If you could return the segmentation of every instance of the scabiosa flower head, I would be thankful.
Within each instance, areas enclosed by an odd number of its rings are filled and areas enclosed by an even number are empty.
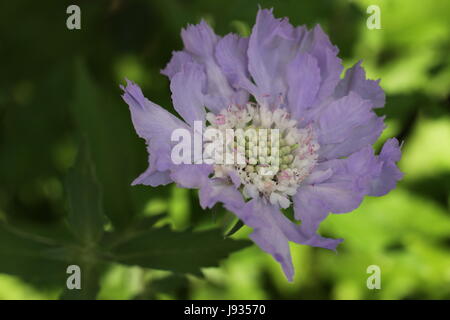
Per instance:
[[[334,250],[342,240],[325,238],[317,234],[318,225],[331,213],[346,213],[357,208],[365,195],[381,196],[393,189],[402,175],[396,165],[401,156],[399,144],[395,138],[386,142],[379,155],[375,155],[372,146],[384,129],[383,118],[376,115],[372,109],[384,107],[385,96],[377,81],[367,80],[360,62],[347,70],[344,77],[340,78],[343,68],[336,48],[318,25],[309,31],[305,26],[294,27],[285,19],[275,19],[271,10],[259,10],[251,35],[247,39],[231,33],[219,38],[204,20],[197,25],[190,25],[181,32],[185,49],[173,53],[173,57],[162,73],[169,78],[173,104],[183,121],[145,98],[137,85],[128,80],[122,96],[129,106],[134,126],[138,134],[147,141],[149,156],[149,168],[132,183],[153,186],[163,185],[173,182],[182,187],[199,189],[200,205],[205,208],[221,203],[254,230],[250,237],[260,248],[269,253],[281,264],[288,280],[292,280],[294,272],[289,247],[289,241]],[[232,141],[231,147],[242,152],[246,162],[210,164],[203,162],[175,164],[170,157],[174,143],[171,138],[173,131],[182,128],[196,135],[194,121],[200,121],[202,129],[213,128],[224,131],[228,129],[254,129],[257,133],[265,129],[277,129],[279,135],[276,141],[269,136],[259,139],[248,138],[244,141]],[[287,218],[281,210],[293,206],[295,222]],[[276,142],[277,148],[277,168],[271,168],[274,153],[270,151]],[[255,157],[259,150],[265,156]]]

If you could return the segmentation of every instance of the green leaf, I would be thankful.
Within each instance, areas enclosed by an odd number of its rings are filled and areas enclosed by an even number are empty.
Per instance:
[[[222,233],[225,237],[229,237],[241,229],[244,225],[244,223],[234,214],[228,211],[225,211],[223,216],[220,222],[222,231]]]
[[[24,280],[36,286],[44,288],[64,288],[61,299],[94,299],[99,289],[99,278],[105,265],[96,258],[99,254],[71,244],[62,247],[56,240],[38,235],[29,233],[28,232],[0,222],[0,273],[4,273],[19,277]],[[68,290],[66,284],[68,278],[67,269],[69,265],[78,265],[81,269],[81,290]]]
[[[188,288],[189,284],[188,278],[184,275],[172,273],[164,277],[155,279],[148,282],[145,287],[134,299],[137,300],[152,300],[160,298],[160,294],[168,295],[174,297],[179,297]]]
[[[212,230],[197,232],[189,231],[179,232],[171,231],[168,227],[162,228],[152,228],[116,245],[111,251],[110,257],[118,262],[129,265],[137,265],[142,267],[167,270],[176,272],[200,274],[200,268],[204,267],[217,266],[220,260],[225,258],[234,251],[241,249],[251,244],[249,241],[224,239],[219,230]]]
[[[66,182],[67,193],[69,208],[67,219],[70,228],[77,237],[85,244],[93,244],[97,242],[103,233],[105,218],[102,207],[100,189],[96,179],[91,159],[87,150],[83,145],[79,152],[75,166],[69,171]]]
[[[4,273],[17,276],[28,282],[41,286],[50,287],[64,284],[66,275],[65,272],[67,266],[64,260],[64,252],[53,240],[16,229],[6,224],[0,223],[0,273]]]
[[[165,213],[147,217],[147,216],[138,219],[136,218],[130,223],[126,229],[119,230],[114,232],[105,232],[99,244],[99,246],[105,249],[114,247],[115,245],[133,238],[142,233],[145,232],[152,227],[167,215]]]
[[[104,194],[103,200],[105,212],[116,230],[126,228],[132,220],[134,215],[138,212],[133,201],[135,196],[145,192],[129,185],[137,175],[146,168],[147,160],[144,142],[136,136],[132,126],[128,108],[121,98],[118,84],[113,94],[106,94],[107,91],[94,81],[82,60],[78,60],[75,66],[75,77],[74,100],[71,106],[71,113],[75,121],[78,133],[87,139],[99,182]]]
[[[244,225],[243,221],[242,220],[238,220],[233,226],[225,235],[225,237],[229,237],[231,236],[241,229]]]

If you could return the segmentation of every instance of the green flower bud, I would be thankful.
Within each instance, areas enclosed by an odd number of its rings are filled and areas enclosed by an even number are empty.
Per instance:
[[[290,154],[291,150],[292,149],[288,146],[285,146],[281,148],[281,155],[284,155],[282,156]]]
[[[290,154],[283,157],[283,163],[288,164],[290,164],[293,160],[294,159],[293,155]]]

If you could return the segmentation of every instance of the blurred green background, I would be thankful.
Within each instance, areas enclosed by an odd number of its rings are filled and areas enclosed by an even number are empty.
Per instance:
[[[187,0],[141,1],[1,1],[0,3],[0,299],[55,299],[59,298],[142,299],[450,299],[450,294],[450,4],[449,0],[411,1],[400,0],[310,1]],[[223,241],[223,227],[231,219],[220,207],[204,211],[199,207],[196,192],[170,186],[155,188],[129,185],[148,166],[145,144],[134,132],[127,107],[120,97],[119,85],[126,77],[138,83],[148,98],[171,111],[169,83],[159,72],[169,60],[172,51],[181,49],[180,29],[205,18],[221,36],[229,32],[249,35],[259,5],[273,8],[277,17],[287,16],[293,24],[321,25],[340,50],[346,68],[361,59],[371,79],[380,78],[387,95],[386,107],[376,112],[387,117],[387,128],[376,147],[393,135],[404,141],[400,168],[406,175],[396,189],[383,198],[366,198],[360,208],[346,215],[332,215],[321,226],[321,234],[345,239],[335,254],[327,250],[295,245],[291,247],[296,272],[295,281],[288,284],[277,262],[258,248],[245,242],[250,231],[244,227],[231,238]],[[68,264],[82,265],[83,292],[64,291]],[[66,27],[66,7],[71,4],[80,5],[82,29],[70,31]],[[381,6],[381,30],[370,30],[366,27],[367,7],[372,4]],[[381,290],[370,290],[366,287],[367,267],[374,264],[381,268]],[[159,258],[160,251],[174,251],[174,256]],[[189,247],[193,255],[186,255],[183,245]]]

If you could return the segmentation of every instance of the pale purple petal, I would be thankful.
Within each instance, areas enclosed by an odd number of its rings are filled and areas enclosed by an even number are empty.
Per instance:
[[[169,138],[173,130],[177,128],[189,128],[185,123],[164,109],[145,98],[139,86],[135,84],[131,81],[127,79],[127,87],[121,86],[121,88],[124,92],[122,97],[129,106],[134,126],[136,131],[140,137],[147,140],[152,139],[164,139]]]
[[[255,91],[253,82],[251,82],[249,73],[247,68],[248,62],[247,52],[249,39],[240,37],[234,34],[228,34],[218,42],[215,51],[215,57],[222,70],[229,82],[237,91],[238,96],[235,102],[238,104],[245,104],[248,100],[248,93],[244,90],[240,90],[241,88],[245,88],[249,91]]]
[[[235,92],[229,84],[224,74],[217,63],[215,57],[215,48],[220,38],[218,37],[206,22],[202,20],[198,25],[190,25],[185,29],[183,29],[181,34],[186,52],[190,53],[197,62],[204,65],[207,78],[207,84],[206,93],[209,97],[210,100],[207,106],[209,109],[217,113],[222,109],[228,107],[235,97]]]
[[[266,101],[272,106],[277,106],[282,103],[282,99],[286,93],[287,87],[285,76],[287,64],[294,58],[298,50],[301,38],[305,31],[305,28],[293,28],[287,19],[277,19],[273,17],[272,10],[263,9],[258,12],[257,18],[250,37],[248,52],[250,73],[257,86],[257,92],[251,92],[261,104]]]
[[[313,234],[305,233],[301,227],[291,221],[281,212],[279,207],[268,204],[260,199],[256,198],[251,200],[233,212],[248,226],[254,229],[250,237],[260,248],[269,253],[280,263],[289,281],[292,281],[294,272],[289,247],[289,241],[301,244],[313,245],[318,246],[320,236]],[[343,240],[337,239],[330,239],[323,238],[319,246],[333,250],[335,250],[336,246]]]
[[[156,187],[157,186],[166,185],[174,181],[172,179],[170,176],[170,172],[168,171],[155,171],[153,167],[154,166],[149,166],[149,168],[133,181],[131,185],[144,185]],[[149,156],[149,158],[149,164],[151,160]]]
[[[334,94],[336,98],[339,98],[348,95],[352,91],[358,94],[364,99],[370,100],[374,108],[380,108],[384,106],[385,102],[385,95],[383,90],[379,85],[379,80],[372,80],[366,79],[366,75],[364,70],[361,66],[361,60],[351,68],[347,70],[344,78],[339,83]]]
[[[148,185],[153,187],[167,184],[173,182],[172,178],[170,176],[170,166],[171,162],[170,155],[170,150],[164,140],[153,139],[152,141],[147,141],[148,161],[149,165],[146,171],[139,175],[132,183],[132,185]]]
[[[212,208],[216,203],[220,202],[224,204],[225,208],[233,212],[237,210],[245,204],[242,194],[238,191],[234,185],[227,182],[221,179],[210,179],[208,183],[203,185],[199,193],[199,198],[202,208]]]
[[[133,184],[142,184],[154,186],[170,182],[167,171],[171,165],[170,152],[171,154],[171,147],[170,138],[173,130],[180,128],[189,128],[186,124],[165,110],[145,98],[139,86],[128,80],[127,81],[127,87],[121,86],[124,93],[122,97],[129,106],[133,123],[136,131],[141,138],[145,139],[148,145],[149,157],[149,168],[134,181]]]
[[[336,210],[348,210],[355,209],[360,203],[362,199],[362,195],[355,194],[353,185],[351,181],[341,181],[335,182],[331,181],[323,184],[305,186],[298,189],[296,194],[293,198],[295,214],[296,219],[301,221],[300,230],[306,235],[309,240],[308,245],[326,248],[334,250],[340,241],[332,239],[325,238],[317,234],[316,232],[320,224],[328,215],[332,209]]]
[[[235,170],[228,172],[228,175],[231,181],[236,188],[239,188],[241,185],[242,184],[241,179],[239,175]]]
[[[232,85],[238,88],[240,87],[239,83],[245,81],[249,81],[249,73],[247,69],[248,61],[247,55],[248,43],[248,38],[243,38],[231,33],[221,39],[216,46],[215,55],[219,65],[229,81]]]
[[[382,167],[380,175],[372,181],[371,190],[369,195],[374,196],[382,196],[386,194],[391,190],[395,188],[397,181],[403,177],[403,173],[399,170],[396,164],[401,158],[401,152],[398,140],[394,138],[395,139],[390,139],[385,143],[379,156],[378,155],[378,160],[382,163]]]
[[[185,188],[198,189],[202,187],[207,184],[209,180],[208,176],[214,171],[211,165],[201,164],[180,164],[174,166],[170,175],[171,179],[176,182],[178,186]]]
[[[216,35],[210,26],[203,19],[199,24],[195,25],[188,25],[186,29],[182,29],[181,34],[184,46],[186,51],[194,55],[203,59],[209,59],[213,57],[215,46],[218,41],[220,37]]]
[[[317,184],[329,179],[333,174],[333,170],[329,168],[324,169],[320,169],[316,168],[304,181],[303,184],[306,185],[310,185]]]
[[[174,75],[171,80],[170,86],[172,93],[172,99],[175,110],[179,113],[188,124],[192,127],[194,121],[204,121],[206,116],[205,107],[205,98],[204,89],[206,86],[206,77],[204,72],[202,66],[196,63],[185,63],[179,72]]]
[[[357,152],[344,159],[336,159],[320,163],[317,167],[317,171],[324,167],[332,170],[333,174],[328,181],[350,181],[353,183],[354,191],[359,194],[365,195],[369,193],[371,189],[371,185],[373,180],[381,174],[382,164],[374,153],[372,146],[368,145]],[[345,213],[346,209],[336,210],[329,210],[334,213]]]
[[[237,210],[234,211],[237,216],[248,226],[254,229],[253,233],[249,237],[262,249],[273,256],[281,265],[285,274],[289,281],[292,281],[294,273],[290,252],[288,238],[284,229],[287,218],[283,216],[279,209],[271,205],[266,204],[260,199],[253,199]]]
[[[301,43],[300,52],[307,52],[313,56],[317,60],[320,71],[321,82],[317,98],[316,104],[322,101],[333,93],[340,79],[340,75],[343,69],[341,59],[337,57],[338,48],[332,44],[327,36],[319,25],[317,25],[310,31],[308,31]]]
[[[182,66],[185,64],[194,62],[194,61],[191,55],[183,51],[175,51],[172,53],[172,57],[170,61],[165,68],[160,72],[170,78],[171,80],[174,75],[182,70]]]
[[[349,212],[357,208],[360,204],[364,196],[369,192],[372,179],[380,174],[381,167],[380,163],[375,158],[372,147],[368,146],[344,159],[338,159],[325,162],[318,165],[316,169],[319,173],[316,178],[309,181],[310,184],[305,184],[299,188],[293,198],[294,202],[295,218],[301,221],[300,230],[310,238],[309,245],[330,248],[330,244],[335,245],[337,240],[327,239],[320,236],[316,232],[321,222],[327,217],[329,213],[344,213]],[[333,175],[328,174],[330,169]],[[310,183],[314,180],[318,183]]]
[[[149,159],[149,168],[136,179],[132,182],[133,185],[140,184],[155,186],[164,185],[170,182],[174,181],[186,187],[198,187],[208,175],[211,170],[210,166],[202,165],[176,165],[172,162],[171,153],[173,144],[171,137],[173,130],[182,128],[187,130],[191,130],[189,126],[160,107],[152,103],[144,97],[140,88],[135,84],[127,80],[127,86],[122,88],[124,91],[123,97],[129,106],[132,118],[136,131],[141,137],[145,139],[148,145]]]
[[[320,86],[321,81],[320,70],[316,59],[312,55],[305,53],[299,53],[288,65],[287,72],[288,94],[288,108],[293,119],[301,119],[304,115],[305,110],[313,105],[316,99]]]
[[[321,159],[333,159],[349,155],[367,145],[374,143],[380,135],[384,127],[383,118],[378,116],[372,111],[371,104],[368,100],[363,99],[352,91],[349,95],[332,102],[325,108],[321,112],[318,116],[316,127],[318,142],[320,146],[319,155]]]

